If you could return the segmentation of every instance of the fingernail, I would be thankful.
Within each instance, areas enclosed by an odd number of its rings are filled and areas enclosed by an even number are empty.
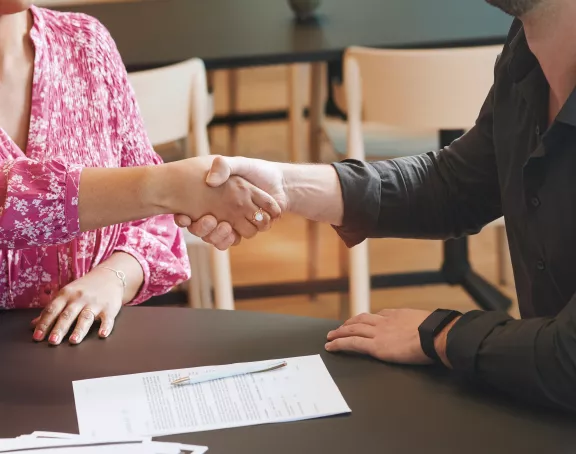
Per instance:
[[[325,349],[329,351],[330,349],[331,343],[326,343],[325,345]]]
[[[33,335],[33,339],[37,341],[41,341],[43,338],[44,332],[40,330],[36,330]]]
[[[108,335],[108,334],[107,330],[101,330],[100,332],[100,336],[103,337],[107,337]]]
[[[79,337],[78,334],[74,334],[70,337],[70,341],[74,343],[78,342]]]
[[[49,339],[50,342],[56,344],[54,343],[58,343],[59,339],[59,336],[56,334],[52,334]]]

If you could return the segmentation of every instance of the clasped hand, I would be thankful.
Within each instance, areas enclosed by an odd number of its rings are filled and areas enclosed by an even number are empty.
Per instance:
[[[191,233],[218,248],[224,250],[239,243],[242,238],[251,238],[259,232],[267,231],[276,219],[287,210],[288,202],[281,170],[277,163],[240,157],[228,158],[217,156],[212,158],[211,166],[205,177],[211,205],[207,206],[202,216],[198,217],[183,215],[175,215],[175,222],[181,227],[187,227]],[[264,218],[260,221],[254,219],[254,214],[261,209]],[[175,211],[183,213],[186,211]]]

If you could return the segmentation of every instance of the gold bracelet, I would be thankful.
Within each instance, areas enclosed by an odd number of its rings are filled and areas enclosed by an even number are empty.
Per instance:
[[[106,266],[99,266],[102,268],[107,269],[115,273],[118,279],[120,279],[122,283],[124,290],[127,286],[127,282],[126,275],[123,271],[114,269]]]

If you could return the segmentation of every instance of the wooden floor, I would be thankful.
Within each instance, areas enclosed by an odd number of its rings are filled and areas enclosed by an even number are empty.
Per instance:
[[[306,257],[305,222],[301,219],[288,214],[269,233],[263,234],[234,248],[231,253],[233,280],[235,284],[267,283],[306,278]],[[384,239],[370,241],[370,266],[373,273],[436,269],[439,265],[441,257],[441,243],[437,241],[423,241]],[[408,307],[434,309],[442,306],[466,311],[475,308],[469,297],[460,289],[447,286],[430,286],[417,288],[372,291],[371,302],[372,311],[395,307]],[[287,104],[286,81],[286,67],[244,70],[240,72],[239,95],[239,109],[248,111],[266,109],[285,108]],[[273,160],[287,160],[288,141],[286,121],[242,126],[239,129],[239,154]],[[339,297],[334,294],[326,294],[311,302],[307,296],[238,301],[236,306],[238,310],[263,311],[328,318],[339,318]],[[485,278],[494,282],[496,277],[495,235],[493,229],[486,229],[478,235],[471,238],[471,259],[474,266]],[[329,226],[322,226],[322,264],[320,272],[322,277],[334,277],[338,275],[338,238]],[[215,100],[217,112],[226,112],[226,73],[215,73]],[[212,152],[220,154],[228,154],[228,131],[219,127],[213,131]],[[327,162],[340,159],[326,142],[323,148],[323,159]],[[514,288],[512,283],[503,290],[515,298]],[[511,312],[515,317],[517,313],[515,306]]]

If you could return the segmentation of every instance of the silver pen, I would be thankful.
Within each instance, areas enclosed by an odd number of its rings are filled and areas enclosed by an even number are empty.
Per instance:
[[[191,376],[181,377],[171,382],[172,385],[196,384],[235,376],[260,373],[277,370],[287,366],[287,361],[281,361],[276,363],[264,365],[260,364],[256,365],[239,366],[222,370]]]

